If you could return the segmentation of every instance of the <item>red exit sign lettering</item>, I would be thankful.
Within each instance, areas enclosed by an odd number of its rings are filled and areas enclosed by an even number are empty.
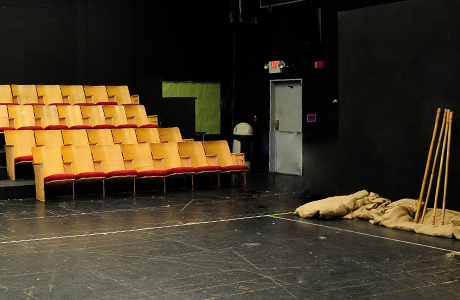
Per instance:
[[[281,73],[280,62],[281,61],[270,61],[269,64],[269,73]]]

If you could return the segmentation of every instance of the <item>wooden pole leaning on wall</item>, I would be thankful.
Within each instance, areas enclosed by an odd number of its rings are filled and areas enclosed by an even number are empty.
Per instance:
[[[441,154],[439,170],[435,195],[435,200],[433,209],[432,220],[432,225],[436,224],[435,223],[436,214],[437,206],[439,191],[440,184],[442,173],[444,158],[444,156],[448,130],[448,118],[446,118],[446,127],[444,131],[445,132],[440,134],[444,134],[443,144]],[[449,115],[450,111],[448,110],[447,114]]]
[[[436,167],[437,160],[441,143],[444,135],[443,135],[445,123],[447,116],[447,109],[445,109],[444,112],[441,129],[440,132],[437,145],[434,159],[431,174],[429,183],[427,191],[426,199],[424,205],[424,207],[421,219],[421,221],[422,225],[424,222],[425,215],[427,210],[427,206],[429,199],[431,191],[432,184]]]
[[[415,223],[418,223],[423,197],[424,192],[428,173],[432,154],[432,152],[435,140],[440,116],[441,108],[438,108],[436,118],[435,125],[431,142],[429,150],[427,162],[423,180],[420,194],[417,209],[414,220]]]
[[[448,128],[449,126],[448,135],[447,147],[446,160],[446,165],[444,183],[444,191],[442,209],[442,216],[441,225],[444,225],[445,215],[446,195],[447,188],[448,174],[449,162],[450,154],[451,134],[453,116],[453,112],[450,112],[449,117],[449,123]]]

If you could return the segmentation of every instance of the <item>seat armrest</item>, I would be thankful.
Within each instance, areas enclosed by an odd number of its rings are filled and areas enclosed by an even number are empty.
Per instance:
[[[154,166],[155,170],[164,170],[164,162],[162,157],[153,157]]]
[[[125,159],[124,161],[124,165],[126,170],[134,170],[134,164],[132,159],[128,159],[130,160]]]
[[[104,172],[103,170],[102,161],[93,161],[93,164],[96,172]]]
[[[38,96],[38,103],[44,104],[45,102],[44,98],[46,97],[43,95],[42,96]]]
[[[59,120],[60,125],[67,125],[66,119],[68,118],[65,117],[60,117]]]
[[[243,153],[231,153],[234,165],[244,165],[245,163],[245,154]]]
[[[73,166],[71,161],[69,162],[64,162],[64,170],[66,174],[73,174]]]
[[[70,103],[70,99],[69,95],[64,95],[66,96],[62,96],[62,102],[65,103]]]
[[[19,104],[19,97],[20,96],[16,95],[14,96],[13,97],[13,103],[15,103]]]
[[[132,104],[139,104],[139,95],[132,95],[130,96]]]
[[[218,164],[217,155],[206,155],[207,161],[209,166],[218,166]]]
[[[92,95],[90,96],[85,96],[86,103],[93,103],[93,96]]]
[[[44,175],[43,164],[41,163],[33,163],[33,167],[35,180],[36,194],[36,199],[40,201],[45,201]]]
[[[85,118],[82,118],[84,126],[85,125],[90,125],[90,118],[88,117],[84,117]]]
[[[106,124],[111,125],[113,125],[113,117],[105,117],[106,123]]]
[[[35,120],[36,126],[38,126],[42,127],[42,118],[36,118]]]
[[[127,117],[127,120],[128,124],[135,124],[135,116],[131,116]]]
[[[156,125],[158,125],[158,115],[149,115],[151,116],[147,116],[149,124]]]
[[[9,126],[15,128],[15,125],[14,127],[15,123],[15,119],[14,118],[10,118],[8,119],[9,121]]]
[[[182,165],[184,167],[192,167],[192,161],[190,156],[180,156]]]
[[[109,103],[110,102],[116,102],[116,96],[114,95],[110,95],[112,96],[108,96]]]

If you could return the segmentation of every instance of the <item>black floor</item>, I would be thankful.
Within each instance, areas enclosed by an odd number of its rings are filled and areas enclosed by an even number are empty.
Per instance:
[[[109,195],[105,198],[80,196],[73,200],[66,197],[51,198],[45,204],[29,199],[0,201],[0,299],[425,299],[458,299],[460,287],[460,257],[453,252],[460,251],[460,241],[419,235],[372,225],[364,221],[337,220],[331,221],[301,219],[289,213],[307,200],[303,178],[263,173],[248,174],[248,187],[225,185],[219,189],[211,186],[198,186],[194,192],[184,189],[168,190],[166,194],[159,192],[144,192],[134,197],[126,194]]]

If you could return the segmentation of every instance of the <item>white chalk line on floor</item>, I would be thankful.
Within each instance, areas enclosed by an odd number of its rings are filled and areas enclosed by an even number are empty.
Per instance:
[[[320,227],[337,230],[366,236],[392,241],[409,244],[438,250],[454,253],[459,252],[459,251],[452,250],[433,246],[417,243],[401,240],[390,238],[375,235],[354,231],[325,225],[312,223],[310,222],[292,219],[277,216],[273,215],[271,215],[268,217],[289,221]]]
[[[253,216],[243,217],[228,219],[217,220],[196,222],[191,222],[183,224],[168,225],[152,227],[124,230],[105,232],[101,232],[81,234],[61,236],[57,236],[38,238],[27,239],[17,240],[13,240],[1,241],[0,244],[13,244],[31,242],[35,242],[52,240],[65,239],[85,237],[98,236],[104,236],[125,233],[129,233],[145,231],[160,229],[180,227],[195,225],[217,223],[226,222],[239,220],[252,219],[264,217],[268,217],[265,215],[259,215],[257,216]]]

